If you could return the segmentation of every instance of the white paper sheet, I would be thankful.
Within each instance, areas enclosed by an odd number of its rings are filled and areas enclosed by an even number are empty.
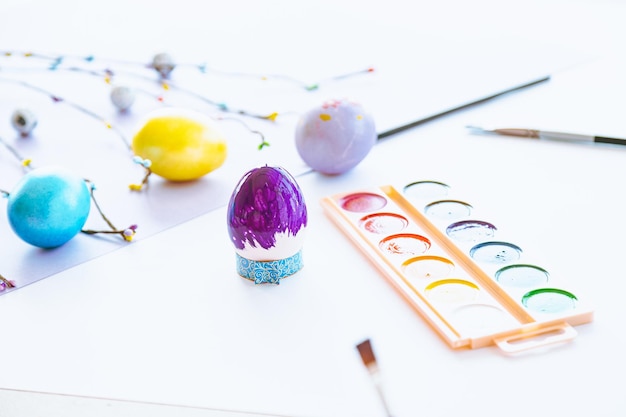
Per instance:
[[[224,2],[132,2],[112,1],[96,6],[66,1],[54,2],[9,2],[3,8],[4,23],[0,28],[4,56],[0,56],[0,137],[33,162],[33,166],[62,165],[97,184],[96,196],[107,216],[119,229],[138,224],[137,241],[225,205],[239,178],[248,170],[265,164],[282,166],[296,176],[309,170],[296,151],[293,134],[299,115],[329,99],[349,97],[361,103],[374,117],[378,132],[385,132],[541,78],[581,59],[580,55],[545,44],[477,32],[447,34],[428,26],[395,24],[396,9],[390,8],[380,15],[374,6],[357,7],[331,2],[290,3]],[[165,106],[185,107],[218,117],[235,118],[218,122],[228,140],[229,152],[225,165],[195,182],[172,183],[153,175],[148,188],[141,192],[130,192],[127,185],[140,181],[144,170],[131,162],[123,140],[129,142],[142,119],[152,110]],[[8,254],[0,272],[20,287],[128,244],[117,236],[78,236],[62,247],[44,251],[23,242],[9,228],[4,207],[0,211],[0,251]],[[26,107],[34,112],[40,122],[29,138],[21,138],[9,124],[10,115],[16,107]],[[0,188],[10,191],[24,171],[8,151],[0,149]],[[119,113],[110,102],[109,92],[115,85],[127,85],[138,89],[135,105],[126,114]],[[147,67],[155,53],[168,52],[178,65],[168,81],[170,88],[165,88],[154,70]],[[213,102],[263,115],[279,112],[275,122],[219,112]],[[107,228],[94,209],[85,228]],[[271,145],[257,151],[260,137],[252,131],[260,131]],[[317,90],[307,92],[303,85],[320,84]],[[107,83],[103,70],[113,73]],[[337,79],[333,77],[354,73],[358,74]],[[59,62],[45,57],[60,57]]]

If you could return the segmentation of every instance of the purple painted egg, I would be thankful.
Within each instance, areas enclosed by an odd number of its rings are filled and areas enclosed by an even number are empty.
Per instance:
[[[266,166],[250,170],[239,181],[229,201],[227,213],[227,225],[231,241],[235,248],[237,259],[237,270],[240,275],[257,283],[279,283],[281,278],[291,275],[302,268],[302,258],[301,253],[307,221],[307,208],[301,191],[295,179],[283,168]]]
[[[341,174],[353,168],[363,160],[377,141],[377,135],[373,118],[365,111],[361,105],[349,100],[331,100],[309,111],[301,117],[296,128],[295,138],[297,150],[301,157],[312,169],[325,174]]]

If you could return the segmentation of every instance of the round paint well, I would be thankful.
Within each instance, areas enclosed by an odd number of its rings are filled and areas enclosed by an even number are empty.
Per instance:
[[[470,256],[475,260],[480,262],[497,263],[506,263],[518,260],[521,255],[522,250],[517,246],[507,242],[490,241],[490,242],[479,243],[470,249]]]
[[[462,201],[454,200],[439,200],[426,205],[424,209],[425,213],[432,218],[444,220],[454,220],[466,217],[470,215],[472,210],[472,206]]]
[[[514,325],[515,321],[507,312],[496,306],[487,304],[469,304],[458,308],[453,312],[451,320],[455,325],[455,327],[465,332],[473,332],[492,331],[506,327],[510,325]]]
[[[458,279],[443,279],[429,284],[425,289],[428,298],[433,301],[449,303],[467,303],[473,301],[478,297],[480,289],[477,285],[469,281]]]
[[[549,280],[549,275],[547,271],[537,266],[524,264],[516,264],[504,267],[498,270],[495,274],[496,281],[505,286],[523,288],[536,287],[544,284]]]
[[[403,270],[408,279],[441,279],[449,276],[454,268],[454,265],[452,261],[446,258],[435,256],[418,256],[406,260],[402,265]]]
[[[487,222],[475,220],[466,220],[453,223],[446,228],[446,234],[450,237],[458,241],[470,242],[484,240],[493,237],[497,228],[492,224]]]
[[[340,206],[344,209],[351,212],[369,212],[381,209],[387,204],[387,199],[380,195],[372,193],[356,193],[343,197],[340,201]]]
[[[577,300],[576,296],[571,293],[564,290],[553,288],[544,288],[531,291],[524,295],[521,300],[522,304],[530,310],[542,313],[547,313],[551,314],[564,312],[574,309],[576,306]]]
[[[361,227],[372,233],[379,234],[385,234],[398,233],[407,227],[409,223],[405,217],[394,213],[376,213],[378,214],[373,214],[363,217],[360,221]]]
[[[425,252],[430,248],[431,244],[430,240],[423,236],[415,234],[397,234],[395,235],[391,235],[380,241],[379,246],[383,251],[390,254],[414,256]]]
[[[408,184],[404,187],[403,192],[405,196],[410,199],[425,200],[439,200],[447,195],[450,187],[445,183],[434,181],[419,181]]]

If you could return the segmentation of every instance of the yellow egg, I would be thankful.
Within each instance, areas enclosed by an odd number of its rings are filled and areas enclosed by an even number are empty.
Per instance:
[[[172,181],[185,181],[197,179],[220,167],[225,161],[227,154],[227,143],[223,136],[216,126],[216,122],[201,113],[186,109],[169,108],[159,110],[149,114],[135,134],[132,141],[132,149],[135,155],[151,161],[151,170],[155,174]]]

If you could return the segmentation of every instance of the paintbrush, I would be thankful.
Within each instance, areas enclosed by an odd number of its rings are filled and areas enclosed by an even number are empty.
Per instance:
[[[392,417],[383,392],[379,368],[374,354],[370,340],[368,338],[356,346],[363,363],[366,367],[370,375],[381,400],[384,408],[388,417]]]

